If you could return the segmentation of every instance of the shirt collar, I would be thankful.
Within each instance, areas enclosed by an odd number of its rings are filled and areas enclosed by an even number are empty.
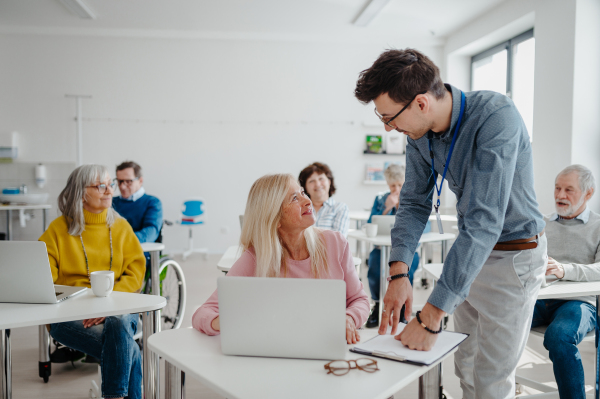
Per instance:
[[[145,194],[145,190],[142,186],[139,190],[134,193],[129,197],[128,198],[124,198],[122,197],[123,200],[128,201],[135,202]]]
[[[576,219],[581,220],[585,225],[589,221],[590,211],[586,204],[586,207],[584,211],[576,217],[573,219]],[[549,220],[551,221],[555,221],[559,219],[559,215],[556,213],[554,213],[550,215]]]
[[[451,93],[452,97],[452,109],[451,122],[450,126],[448,130],[440,134],[434,133],[431,136],[435,139],[439,139],[444,142],[448,142],[452,140],[452,133],[456,126],[460,112],[461,104],[461,91],[453,86],[449,84],[444,84],[445,88]],[[466,109],[466,103],[465,106]]]
[[[334,201],[330,196],[323,204],[326,205],[331,206],[335,205],[334,204],[335,199]]]

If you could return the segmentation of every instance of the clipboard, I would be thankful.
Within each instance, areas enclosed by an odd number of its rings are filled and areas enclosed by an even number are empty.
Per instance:
[[[444,331],[438,335],[438,338],[433,348],[429,351],[419,351],[409,349],[399,341],[395,340],[394,336],[390,335],[388,330],[388,335],[379,335],[361,344],[355,345],[350,351],[358,354],[382,358],[420,366],[428,366],[433,364],[453,350],[465,340],[470,335],[461,333],[448,331]],[[401,323],[398,326],[400,333],[407,324]]]

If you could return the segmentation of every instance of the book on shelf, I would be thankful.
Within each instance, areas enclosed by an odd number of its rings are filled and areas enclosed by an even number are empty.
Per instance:
[[[382,162],[372,162],[366,164],[366,172],[365,181],[385,181],[384,174],[383,175],[384,170],[384,166]]]
[[[382,136],[380,135],[366,135],[366,152],[369,153],[382,153],[383,150],[382,145]]]
[[[406,137],[404,134],[394,130],[387,133],[386,138],[386,153],[391,154],[404,154],[406,147]]]

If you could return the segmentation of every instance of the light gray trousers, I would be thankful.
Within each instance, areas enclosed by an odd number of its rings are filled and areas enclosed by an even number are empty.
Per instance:
[[[523,251],[493,251],[471,286],[469,294],[465,301],[458,306],[454,314],[455,331],[471,335],[460,345],[455,355],[455,373],[459,377],[464,399],[506,399],[515,397],[515,370],[526,344],[530,328],[534,305],[545,273],[547,261],[547,238],[543,236],[539,239],[537,248]]]

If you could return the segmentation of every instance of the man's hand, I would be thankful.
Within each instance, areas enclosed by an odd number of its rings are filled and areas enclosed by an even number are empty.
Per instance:
[[[105,319],[105,317],[101,317],[99,318],[86,319],[84,320],[83,321],[84,328],[88,328],[102,323]]]
[[[409,321],[412,311],[413,295],[412,286],[408,278],[400,278],[391,281],[385,295],[382,316],[378,333],[383,336],[387,331],[387,326],[392,326],[391,334],[394,335],[396,332],[400,317],[400,313],[403,305],[405,305],[405,316]],[[393,262],[390,268],[390,276],[398,274],[408,273],[409,267],[403,262]]]
[[[549,275],[554,274],[557,278],[561,279],[563,278],[565,274],[564,269],[562,264],[558,262],[554,259],[550,257],[548,257],[548,263],[546,273],[546,275]]]
[[[355,324],[354,320],[351,316],[347,315],[346,316],[346,335],[347,343],[350,344],[355,344],[359,342],[360,340],[360,336]]]
[[[211,323],[211,327],[216,331],[220,331],[220,322],[219,320],[220,316],[217,316]]]
[[[432,349],[437,339],[437,334],[430,333],[423,328],[415,318],[409,323],[399,335],[395,336],[395,339],[400,341],[410,349],[424,351],[428,351]],[[435,331],[439,330],[442,318],[445,312],[428,303],[424,307],[420,314],[421,321],[430,329]]]

